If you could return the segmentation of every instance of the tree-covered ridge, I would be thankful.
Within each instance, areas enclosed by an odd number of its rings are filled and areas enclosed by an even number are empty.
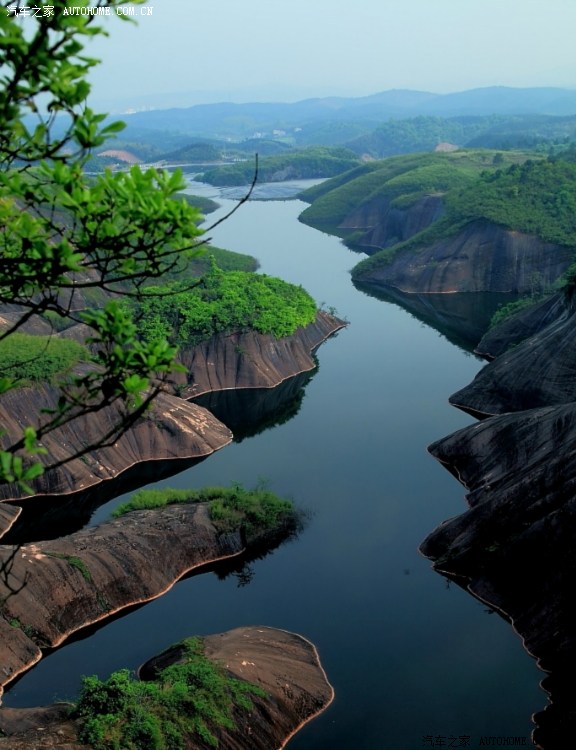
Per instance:
[[[379,159],[395,155],[425,151],[433,151],[440,143],[447,142],[459,146],[463,146],[472,139],[484,134],[495,125],[507,119],[502,116],[448,118],[429,116],[419,116],[414,118],[402,119],[391,119],[379,126],[372,132],[347,143],[349,148],[359,154],[366,154]]]
[[[521,165],[513,165],[506,170],[499,170],[495,173],[482,175],[473,187],[451,192],[446,198],[447,215],[454,221],[472,220],[482,218],[518,231],[536,235],[543,240],[576,248],[576,164],[559,159],[534,162],[530,160]]]
[[[576,249],[576,163],[558,158],[534,161],[529,159],[509,166],[505,169],[483,170],[469,186],[448,191],[444,197],[445,213],[436,223],[405,241],[380,251],[356,265],[353,271],[353,277],[358,279],[379,267],[388,265],[397,252],[408,249],[417,250],[438,240],[455,234],[470,222],[484,220],[512,230],[534,235],[545,241]],[[522,152],[509,152],[508,156]]]
[[[390,204],[405,208],[414,203],[424,195],[434,193],[446,193],[451,190],[473,184],[483,170],[495,171],[499,165],[515,163],[528,159],[528,154],[521,152],[505,153],[481,150],[442,153],[414,154],[393,157],[359,168],[303,192],[300,197],[311,202],[311,206],[302,213],[300,218],[305,223],[343,234],[336,229],[351,212],[377,199],[381,200],[383,205]]]
[[[198,343],[222,332],[253,330],[279,338],[290,335],[299,327],[307,325],[316,318],[316,304],[304,289],[276,278],[260,274],[238,271],[224,272],[213,263],[211,270],[193,285],[188,282],[173,282],[162,286],[148,287],[144,296],[138,303],[136,313],[139,324],[139,331],[146,341],[167,340],[180,345],[189,345]]]
[[[260,182],[281,181],[291,179],[304,179],[322,177],[331,177],[352,168],[358,164],[358,157],[352,152],[344,148],[320,147],[311,147],[305,149],[290,151],[260,158],[258,168],[258,178]],[[216,186],[235,186],[249,184],[254,176],[254,162],[250,160],[208,170],[199,178],[203,181]]]
[[[345,145],[359,155],[368,155],[377,159],[405,153],[432,151],[440,144],[448,142],[462,148],[486,148],[503,150],[518,149],[536,149],[544,151],[576,140],[576,119],[574,115],[563,117],[540,115],[500,115],[444,117],[422,115],[405,119],[391,119],[380,125],[371,132],[349,141]]]

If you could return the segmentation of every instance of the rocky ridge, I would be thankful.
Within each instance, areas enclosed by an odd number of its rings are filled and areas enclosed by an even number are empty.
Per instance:
[[[449,577],[512,622],[528,650],[549,675],[542,682],[552,701],[545,711],[535,716],[536,727],[533,736],[536,747],[548,750],[565,747],[565,738],[576,732],[576,706],[570,696],[576,660],[576,622],[572,600],[576,569],[573,539],[576,520],[576,350],[574,339],[574,313],[570,299],[560,294],[516,316],[485,338],[482,347],[494,351],[505,350],[506,342],[518,344],[500,354],[478,374],[473,382],[450,398],[451,403],[485,419],[432,444],[428,450],[466,487],[469,510],[439,526],[421,545],[421,551],[433,561],[435,570]],[[535,334],[520,343],[522,331]]]

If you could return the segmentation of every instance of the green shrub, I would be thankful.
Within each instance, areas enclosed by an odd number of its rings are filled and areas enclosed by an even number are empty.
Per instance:
[[[266,696],[259,687],[232,677],[221,667],[205,657],[201,639],[190,637],[176,647],[181,653],[181,661],[162,670],[153,681],[143,682],[132,678],[127,670],[116,671],[105,682],[94,676],[84,678],[80,698],[72,715],[81,719],[80,741],[93,745],[94,750],[184,750],[188,740],[196,736],[214,748],[219,744],[215,733],[219,727],[234,729],[232,711],[234,707],[250,710],[253,706],[250,696]]]
[[[146,288],[147,296],[138,305],[137,312],[140,333],[145,340],[167,339],[179,345],[194,345],[218,333],[224,332],[253,330],[279,338],[290,335],[300,326],[304,326],[315,320],[316,308],[314,300],[300,287],[266,275],[239,271],[222,272],[213,262],[210,271],[192,288],[185,282],[173,282],[160,287],[150,287]]]
[[[543,296],[526,296],[504,305],[499,306],[492,316],[489,326],[490,329],[495,327],[503,322],[513,315],[535,304],[543,299]]]
[[[111,513],[116,518],[134,510],[155,509],[178,503],[188,503],[207,502],[211,520],[220,531],[230,531],[242,529],[248,534],[278,528],[296,516],[291,502],[280,498],[265,487],[258,487],[249,491],[239,484],[235,484],[231,487],[209,487],[198,489],[176,489],[172,488],[143,490],[134,493],[130,501],[119,506]]]

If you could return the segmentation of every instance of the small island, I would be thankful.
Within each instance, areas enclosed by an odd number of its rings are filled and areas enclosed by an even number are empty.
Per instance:
[[[0,729],[7,735],[0,739],[0,747],[10,750],[25,750],[42,746],[60,750],[81,750],[87,746],[99,750],[117,746],[130,750],[167,750],[171,748],[202,750],[218,747],[234,750],[281,750],[299,729],[329,706],[335,696],[314,646],[300,635],[265,627],[246,627],[201,638],[189,638],[144,664],[139,671],[140,680],[131,677],[127,670],[116,672],[103,682],[95,677],[85,678],[78,702],[35,709],[0,709]]]

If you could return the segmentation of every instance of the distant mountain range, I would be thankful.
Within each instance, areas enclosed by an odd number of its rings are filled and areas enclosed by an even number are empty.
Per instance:
[[[315,141],[298,134],[315,132],[322,124],[347,132],[340,142],[362,134],[391,119],[402,119],[423,116],[454,117],[488,115],[542,115],[559,116],[576,115],[576,90],[549,87],[529,88],[489,87],[448,94],[443,94],[406,90],[391,90],[356,98],[332,97],[308,99],[293,103],[231,103],[203,104],[190,107],[140,112],[123,116],[132,138],[140,131],[162,131],[197,137],[240,140],[252,137],[290,135],[301,141]]]

